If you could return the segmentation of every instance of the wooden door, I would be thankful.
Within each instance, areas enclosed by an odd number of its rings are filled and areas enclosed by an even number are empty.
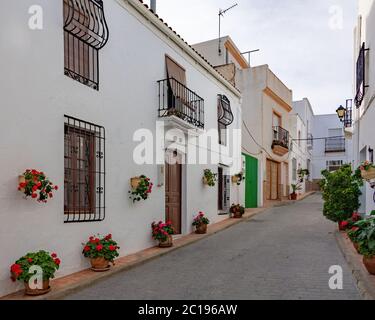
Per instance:
[[[269,160],[267,160],[267,185],[268,189],[267,196],[267,200],[278,200],[279,198],[279,191],[278,193],[279,185],[279,164],[276,162]]]
[[[165,174],[165,178],[166,182],[165,187],[166,218],[166,221],[171,221],[174,228],[177,234],[181,234],[182,230],[181,223],[181,214],[182,180],[182,165],[181,156],[175,153],[167,154]]]

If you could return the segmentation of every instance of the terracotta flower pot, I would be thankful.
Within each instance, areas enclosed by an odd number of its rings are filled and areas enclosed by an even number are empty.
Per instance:
[[[206,234],[207,232],[207,226],[208,228],[207,224],[200,224],[200,225],[196,227],[196,234]]]
[[[238,184],[239,181],[239,177],[237,176],[232,176],[232,183],[234,184]]]
[[[239,212],[235,212],[234,214],[233,212],[233,218],[236,219],[240,219],[244,216]]]
[[[162,248],[168,248],[173,246],[173,240],[172,236],[169,235],[166,241],[163,241],[159,240],[159,247]]]
[[[133,190],[137,189],[141,181],[142,180],[138,177],[133,177],[135,178],[131,178],[131,186]]]
[[[292,193],[290,196],[291,200],[296,201],[297,199],[297,193]]]
[[[366,257],[364,257],[363,260],[363,262],[366,268],[371,275],[375,275],[375,257],[370,258]]]
[[[25,294],[31,296],[37,296],[46,294],[51,291],[50,284],[50,280],[44,280],[43,283],[43,288],[41,289],[31,289],[28,282],[26,282],[24,283],[25,287]]]
[[[100,258],[91,259],[90,262],[91,262],[92,270],[95,271],[100,272],[109,270],[110,266],[110,262],[105,259],[104,257],[100,257]]]

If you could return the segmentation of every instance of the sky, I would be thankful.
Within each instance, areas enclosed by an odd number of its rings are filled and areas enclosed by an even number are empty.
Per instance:
[[[294,100],[300,100],[305,97],[309,99],[316,114],[323,114],[334,113],[340,104],[345,104],[346,99],[352,98],[353,56],[353,31],[357,18],[357,0],[188,0],[157,0],[157,13],[178,33],[191,45],[218,37],[218,9],[225,9],[238,2],[238,6],[229,11],[222,20],[222,35],[230,35],[238,47],[243,52],[256,49],[261,50],[251,56],[251,66],[268,64],[273,72],[293,91]]]

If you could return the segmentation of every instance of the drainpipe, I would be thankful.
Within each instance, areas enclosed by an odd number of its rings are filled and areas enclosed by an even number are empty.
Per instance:
[[[156,12],[156,0],[150,0],[150,5],[151,9],[155,14]]]

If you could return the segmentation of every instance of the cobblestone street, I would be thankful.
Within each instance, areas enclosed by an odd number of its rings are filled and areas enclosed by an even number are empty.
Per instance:
[[[312,299],[316,300],[339,299],[360,299],[354,280],[334,238],[335,226],[324,219],[321,212],[322,206],[321,196],[317,194],[295,204],[270,209],[251,220],[242,223],[192,245],[173,252],[127,272],[123,272],[67,297],[66,299],[147,299],[153,300],[166,299],[241,299]],[[328,271],[333,264],[342,266],[344,273],[344,290],[332,291],[327,284],[331,276]]]

